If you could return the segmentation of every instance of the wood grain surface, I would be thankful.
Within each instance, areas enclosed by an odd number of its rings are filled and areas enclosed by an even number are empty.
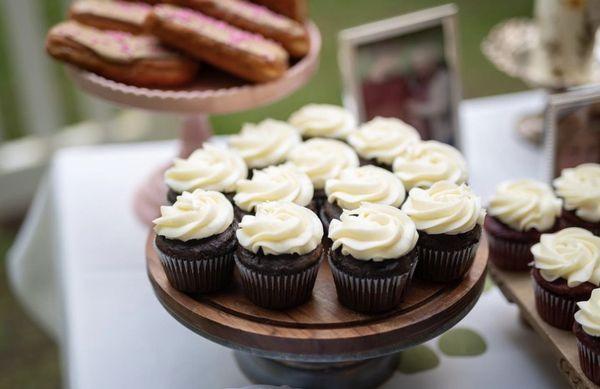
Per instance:
[[[158,298],[171,315],[192,330],[214,341],[229,347],[267,357],[303,361],[325,362],[367,359],[391,353],[426,341],[446,331],[468,313],[481,294],[485,281],[487,258],[487,246],[485,242],[481,244],[472,268],[462,281],[446,284],[427,283],[416,280],[412,284],[403,304],[396,310],[384,314],[374,315],[359,314],[339,305],[332,277],[327,261],[323,261],[316,283],[311,300],[299,307],[283,311],[268,310],[256,306],[246,299],[241,290],[237,272],[231,287],[226,291],[204,296],[192,296],[176,291],[170,285],[152,245],[154,234],[150,234],[146,246],[148,275]]]

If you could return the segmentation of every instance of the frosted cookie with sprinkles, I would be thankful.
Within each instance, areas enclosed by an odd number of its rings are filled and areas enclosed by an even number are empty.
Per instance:
[[[122,31],[134,34],[139,34],[143,33],[143,28],[146,17],[150,12],[153,6],[143,3],[135,3],[119,1],[83,0],[74,2],[69,9],[69,17],[74,20],[82,24],[104,30]]]

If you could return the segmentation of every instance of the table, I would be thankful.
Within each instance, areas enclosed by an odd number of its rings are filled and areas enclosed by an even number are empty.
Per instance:
[[[9,272],[14,291],[34,318],[57,339],[61,347],[65,381],[71,388],[183,388],[198,387],[215,388],[238,387],[250,384],[236,367],[231,351],[193,334],[168,315],[153,295],[144,266],[144,244],[148,229],[136,221],[130,208],[135,186],[142,182],[152,167],[168,160],[176,151],[173,141],[132,145],[103,146],[66,149],[56,155],[9,257]],[[507,303],[496,287],[486,292],[473,310],[457,327],[473,329],[485,339],[488,351],[476,357],[452,357],[442,354],[437,339],[427,344],[441,361],[436,368],[413,374],[397,373],[383,388],[418,385],[429,388],[446,387],[479,388],[509,387],[548,388],[565,386],[547,346],[533,333],[519,323],[516,307]],[[543,159],[539,150],[521,143],[513,129],[519,116],[543,107],[543,94],[539,91],[465,101],[461,108],[464,147],[472,172],[470,181],[475,190],[487,200],[499,180],[518,176],[543,177]]]

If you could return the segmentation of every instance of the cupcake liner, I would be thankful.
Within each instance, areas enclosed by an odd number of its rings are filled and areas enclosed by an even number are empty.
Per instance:
[[[489,259],[499,268],[510,271],[520,271],[529,270],[529,264],[534,260],[530,250],[534,242],[521,242],[499,238],[489,233],[488,232]]]
[[[191,293],[207,293],[216,291],[222,289],[228,285],[232,277],[234,262],[233,256],[234,251],[223,255],[207,259],[201,259],[193,260],[176,258],[165,254],[157,249],[158,254],[170,284],[176,289],[182,292]]]
[[[332,272],[339,301],[344,305],[349,308],[356,311],[366,313],[376,313],[390,310],[398,306],[402,301],[403,296],[411,281],[415,271],[416,263],[414,263],[411,269],[408,273],[380,278],[370,278],[354,276],[344,272],[338,269],[333,262],[329,259],[330,268]]]
[[[594,350],[587,346],[582,342],[578,338],[577,343],[578,351],[581,368],[584,373],[591,381],[597,385],[600,385],[600,353]]]
[[[249,300],[259,306],[270,309],[284,309],[297,306],[309,300],[312,295],[312,293],[321,261],[302,271],[292,274],[265,274],[249,268],[242,264],[236,256],[235,261],[239,269],[244,293]]]
[[[479,245],[479,241],[459,250],[444,250],[437,248],[424,247],[418,244],[417,249],[419,258],[416,270],[417,277],[424,280],[439,282],[448,282],[462,278],[470,268],[474,260]]]
[[[576,301],[564,298],[545,289],[534,280],[534,292],[536,308],[538,313],[543,320],[554,327],[565,330],[569,330],[573,327],[574,321],[574,315],[578,308],[577,309]]]

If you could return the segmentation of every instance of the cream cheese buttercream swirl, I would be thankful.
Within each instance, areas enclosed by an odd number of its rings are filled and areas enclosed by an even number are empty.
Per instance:
[[[593,290],[590,299],[586,301],[578,302],[579,311],[575,312],[575,320],[581,325],[584,332],[593,337],[600,337],[600,288]]]
[[[327,180],[325,187],[327,198],[330,203],[335,203],[343,209],[354,209],[360,206],[361,202],[367,202],[394,206],[399,207],[405,199],[406,193],[402,182],[392,173],[384,169],[371,165],[366,166],[344,169],[337,178]]]
[[[355,116],[349,111],[339,106],[327,104],[308,104],[292,114],[288,121],[291,125],[297,128],[304,137],[322,137],[344,139],[356,129],[357,123]]]
[[[529,179],[520,179],[512,181],[505,181],[498,186],[496,192],[491,199],[488,208],[488,213],[497,218],[505,224],[518,231],[525,231],[536,228],[539,231],[546,231],[553,227],[557,216],[560,215],[562,204],[561,200],[554,195],[549,185],[542,182]]]
[[[290,150],[301,142],[301,138],[297,130],[286,122],[270,119],[266,119],[257,124],[246,123],[242,128],[239,134],[233,135],[229,138],[229,145],[239,153],[245,161],[249,168],[262,168],[271,165],[275,165],[284,161]]]
[[[175,158],[173,166],[166,170],[164,177],[165,183],[176,192],[181,193],[185,191],[192,191],[196,189],[213,190],[223,192],[235,192],[237,181],[247,177],[248,171],[245,163],[239,154],[231,150],[218,147],[207,143],[201,148],[195,151],[186,159]]]
[[[301,206],[306,206],[311,202],[314,192],[313,186],[308,176],[291,163],[287,163],[282,165],[273,166],[260,170],[255,170],[251,180],[244,179],[237,182],[237,191],[233,199],[235,204],[244,211],[251,212],[257,204],[263,203],[269,201],[286,201],[295,203]]]
[[[586,221],[594,223],[600,222],[600,164],[592,163],[586,163],[573,168],[564,169],[561,173],[561,176],[557,178],[553,182],[557,195],[563,199],[565,210],[574,211],[577,216]]]
[[[381,163],[392,165],[395,158],[407,152],[409,148],[420,141],[420,135],[416,129],[399,119],[391,118],[376,117],[370,121],[360,126],[358,130],[349,135],[348,142],[357,152],[362,157],[366,159],[373,159]]]
[[[595,236],[590,232],[581,228],[573,227],[564,229],[556,233],[541,235],[540,242],[532,246],[531,251],[534,256],[534,264],[544,279],[550,282],[560,278],[567,280],[568,287],[573,287],[588,282],[598,286],[600,282],[600,237]]]
[[[198,189],[193,192],[183,192],[172,206],[161,206],[161,217],[153,220],[155,232],[159,235],[172,240],[186,241],[206,238],[223,232],[232,224],[234,216],[232,206],[228,199],[220,192]]]
[[[455,148],[449,145],[435,141],[425,141],[410,147],[408,151],[395,159],[393,165],[393,171],[402,181],[408,190],[414,187],[430,187],[434,182],[445,180],[458,184],[465,183],[468,179],[468,171],[466,161],[460,152]]]
[[[418,230],[431,234],[445,234],[454,235],[469,232],[479,225],[483,224],[485,216],[485,211],[482,207],[481,201],[466,184],[458,185],[448,181],[441,181],[434,184],[428,189],[414,188],[410,190],[409,195],[401,209],[413,220]]]
[[[257,254],[260,250],[267,255],[297,254],[302,255],[313,251],[321,242],[323,235],[323,226],[318,217],[309,209],[296,204],[283,201],[260,203],[256,208],[256,215],[248,215],[244,216],[236,233],[237,239],[241,246],[250,251]]]
[[[318,138],[312,138],[297,146],[292,150],[288,156],[288,161],[292,163],[309,176],[316,190],[317,189],[323,189],[327,179],[338,177],[341,171],[346,168],[355,167],[359,166],[358,158],[355,151],[344,142],[332,139]]]
[[[339,220],[332,220],[329,229],[329,237],[332,241],[332,251],[340,247],[343,255],[349,255],[358,260],[371,260],[377,262],[398,258],[413,250],[418,240],[418,234],[414,222],[401,210],[392,206],[378,204],[364,203],[354,210],[344,210]]]

